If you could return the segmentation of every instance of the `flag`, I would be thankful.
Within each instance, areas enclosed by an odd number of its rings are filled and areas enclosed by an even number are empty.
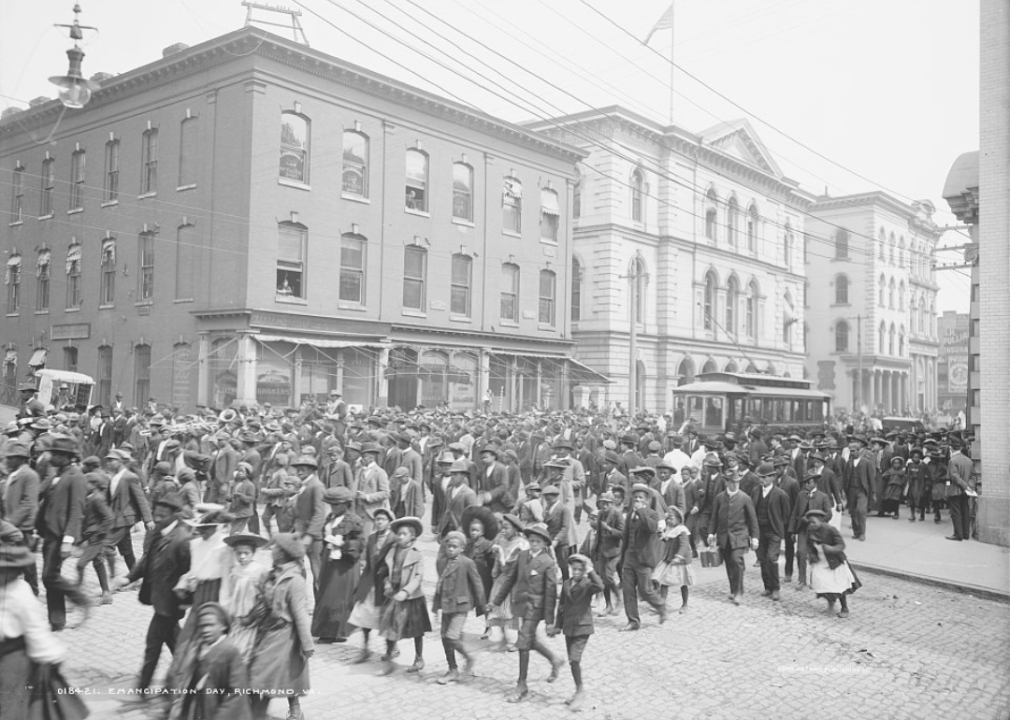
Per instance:
[[[660,30],[673,29],[674,25],[674,7],[672,1],[670,5],[652,29],[643,43],[647,45],[655,33]]]

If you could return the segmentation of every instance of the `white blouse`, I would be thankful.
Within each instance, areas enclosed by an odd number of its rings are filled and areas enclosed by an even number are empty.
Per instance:
[[[17,578],[0,587],[0,641],[24,637],[28,657],[35,662],[53,664],[61,662],[66,658],[66,648],[51,631],[45,612],[26,581],[22,578]]]

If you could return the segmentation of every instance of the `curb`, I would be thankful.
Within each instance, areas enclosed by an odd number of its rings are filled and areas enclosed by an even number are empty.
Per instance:
[[[939,578],[915,574],[889,568],[877,566],[849,560],[849,564],[858,571],[893,577],[936,587],[963,594],[967,594],[984,599],[1010,604],[1010,593],[995,589],[968,584],[962,584]]]

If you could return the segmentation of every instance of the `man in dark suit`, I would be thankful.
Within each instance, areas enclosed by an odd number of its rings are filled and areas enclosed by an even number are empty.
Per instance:
[[[698,517],[698,525],[699,537],[707,539],[710,533],[711,518],[714,507],[715,498],[726,489],[726,477],[722,471],[722,462],[716,453],[709,453],[704,461],[699,482],[700,490],[698,494],[700,501]]]
[[[318,466],[317,461],[312,456],[303,456],[295,460],[292,464],[301,482],[301,486],[295,500],[295,526],[294,531],[302,540],[313,576],[313,586],[318,589],[325,521],[330,509],[323,499],[325,488],[316,473]]]
[[[164,644],[173,655],[179,631],[178,622],[185,612],[174,589],[179,580],[190,569],[190,532],[188,526],[179,519],[185,503],[179,494],[171,493],[156,501],[153,513],[154,529],[145,536],[143,556],[126,577],[118,577],[112,582],[115,590],[142,578],[138,600],[143,604],[152,606],[154,613],[148,628],[143,662],[136,688],[143,690],[149,688]]]
[[[660,550],[659,529],[660,513],[649,506],[654,493],[647,484],[637,483],[632,487],[632,506],[625,523],[622,556],[622,567],[623,598],[628,624],[620,631],[637,631],[641,624],[638,605],[640,596],[658,612],[661,625],[666,619],[666,606],[652,584],[651,574],[658,561]]]
[[[867,442],[865,436],[855,436],[850,444],[850,455],[844,484],[849,500],[849,509],[852,521],[853,538],[865,542],[866,516],[870,503],[876,499],[874,487],[876,470],[874,453],[867,449]]]
[[[547,550],[551,537],[546,526],[539,523],[526,528],[524,532],[530,544],[530,549],[519,552],[516,562],[508,564],[505,571],[501,576],[497,591],[487,609],[488,615],[510,594],[513,616],[522,619],[516,644],[519,654],[519,676],[516,688],[506,699],[511,703],[521,702],[528,694],[527,677],[530,651],[534,650],[550,661],[552,670],[547,682],[553,682],[558,676],[562,663],[537,637],[536,632],[540,623],[545,621],[547,634],[553,634],[557,596],[557,566]]]
[[[784,456],[774,458],[773,464],[777,474],[774,483],[787,494],[790,508],[795,504],[796,498],[800,491],[800,484],[798,478],[793,475],[795,471],[793,463],[788,462]],[[788,584],[792,579],[795,551],[795,536],[788,532],[785,536],[785,580]]]
[[[739,491],[739,478],[737,473],[726,476],[726,489],[715,497],[709,530],[708,545],[718,547],[725,565],[730,587],[730,600],[737,605],[741,603],[744,591],[744,557],[748,549],[757,549],[760,535],[753,503],[749,497]]]
[[[765,596],[769,596],[775,601],[780,600],[780,587],[778,571],[778,559],[783,539],[788,533],[791,507],[789,498],[784,490],[774,484],[776,473],[774,466],[770,463],[764,462],[757,469],[760,486],[751,497],[755,510],[759,533],[757,556],[760,564]]]
[[[826,463],[824,456],[818,453],[811,453],[808,458],[808,476],[813,475],[816,480],[816,488],[831,499],[835,512],[841,512],[843,503],[842,496],[841,479]]]
[[[485,493],[491,493],[495,490],[507,484],[507,471],[505,467],[499,460],[499,449],[497,445],[490,444],[484,446],[480,452],[480,458],[481,464],[478,476],[478,485],[474,490],[480,494]]]
[[[832,514],[832,499],[818,488],[818,476],[811,472],[805,479],[804,485],[791,512],[789,523],[789,532],[796,534],[797,550],[796,558],[799,577],[798,589],[805,588],[807,584],[807,525],[805,517],[808,510],[820,510],[825,514],[824,522],[830,521]]]
[[[677,468],[662,458],[655,467],[656,477],[653,487],[659,492],[667,507],[677,507],[684,518],[686,511],[686,501],[683,487],[676,476]]]
[[[617,566],[620,559],[624,530],[625,520],[623,511],[615,507],[614,494],[608,491],[597,496],[596,513],[587,508],[590,523],[595,533],[589,552],[596,571],[603,579],[603,590],[606,607],[600,614],[601,617],[616,614],[615,604],[619,604],[621,599]]]
[[[2,511],[0,517],[9,522],[21,532],[26,543],[32,544],[31,538],[35,527],[39,506],[39,476],[28,464],[30,453],[28,445],[20,442],[9,442],[4,449],[4,453],[9,474],[2,493]],[[24,576],[35,594],[38,595],[38,580],[35,562],[24,568]]]
[[[56,437],[49,447],[50,463],[57,473],[42,483],[39,495],[40,501],[36,527],[43,540],[43,584],[47,591],[47,604],[50,625],[54,631],[63,630],[66,624],[66,596],[70,595],[72,602],[86,606],[90,603],[73,583],[61,577],[61,567],[64,560],[70,556],[72,546],[80,540],[87,492],[86,481],[76,461],[79,455],[76,444],[71,437]]]
[[[568,580],[567,558],[571,548],[569,541],[570,530],[574,522],[571,511],[560,499],[561,492],[558,486],[551,484],[543,487],[542,494],[545,504],[544,521],[552,537],[551,548],[562,573],[562,580]],[[547,478],[552,483],[559,480],[563,467],[553,461],[547,464],[552,477]]]
[[[570,711],[576,712],[580,710],[584,701],[584,693],[581,670],[581,660],[590,635],[594,633],[594,625],[592,615],[592,598],[603,589],[604,583],[600,576],[594,571],[592,561],[584,555],[574,554],[568,558],[570,579],[563,583],[557,610],[557,617],[552,636],[560,632],[565,635],[569,663],[576,690],[572,698],[566,701]]]
[[[107,539],[109,575],[115,578],[115,551],[118,550],[123,557],[129,570],[132,570],[136,562],[132,544],[131,531],[138,520],[143,521],[147,530],[151,532],[154,528],[152,515],[138,476],[129,470],[126,465],[130,460],[130,455],[119,449],[110,451],[106,456],[106,468],[110,478],[108,489],[108,499],[109,507],[113,514],[112,530]]]
[[[444,538],[451,531],[468,531],[468,528],[462,528],[462,513],[468,507],[478,504],[477,496],[467,484],[470,474],[468,461],[457,458],[449,469],[450,481],[445,493],[444,510],[437,527],[437,533],[440,538]]]

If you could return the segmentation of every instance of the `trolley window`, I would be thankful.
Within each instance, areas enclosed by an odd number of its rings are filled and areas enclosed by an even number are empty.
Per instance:
[[[704,419],[703,410],[703,398],[698,396],[688,396],[687,401],[688,415],[698,419]]]
[[[709,397],[705,399],[705,414],[704,427],[715,427],[724,428],[724,399],[721,397]]]

